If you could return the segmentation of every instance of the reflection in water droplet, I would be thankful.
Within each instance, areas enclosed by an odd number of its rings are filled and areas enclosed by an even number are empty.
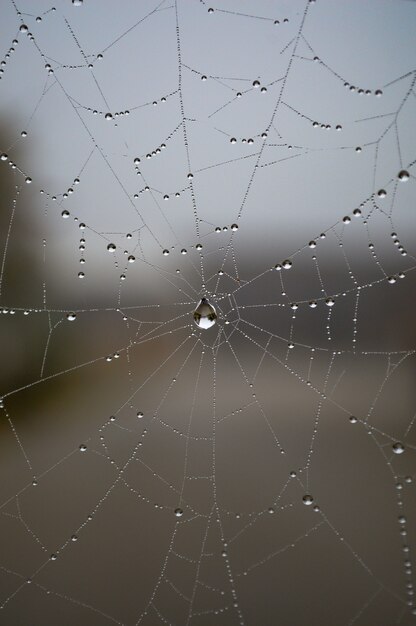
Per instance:
[[[405,170],[401,170],[398,174],[398,176],[399,180],[404,182],[409,180],[409,173]]]
[[[402,454],[404,451],[404,446],[401,442],[397,442],[393,444],[392,449],[395,454]]]
[[[195,310],[193,314],[194,319],[195,323],[198,327],[206,330],[212,327],[216,323],[217,315],[215,309],[206,298],[202,298],[198,306]]]

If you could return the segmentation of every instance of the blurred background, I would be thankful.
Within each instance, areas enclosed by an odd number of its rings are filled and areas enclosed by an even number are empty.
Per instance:
[[[158,1],[62,0],[55,2],[2,2],[0,26],[0,335],[2,352],[0,446],[0,623],[8,626],[103,625],[251,625],[406,626],[416,623],[414,581],[416,437],[415,432],[415,208],[416,4],[413,0],[285,1]],[[216,308],[217,322],[209,331],[196,328],[192,314],[203,296]]]

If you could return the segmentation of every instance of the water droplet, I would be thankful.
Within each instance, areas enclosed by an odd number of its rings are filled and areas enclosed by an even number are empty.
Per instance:
[[[187,251],[184,247],[182,250],[181,248],[181,253],[182,255],[186,255],[187,253]]]
[[[358,422],[356,421],[358,421],[356,417],[351,415],[349,418],[350,423],[354,424]]]
[[[292,266],[292,262],[289,260],[284,260],[282,264],[282,267],[285,269],[290,269]]]
[[[362,152],[362,148],[359,146],[358,145],[355,149],[356,153],[360,153]]]
[[[260,82],[258,80],[254,80],[252,84],[254,88],[258,88],[260,86]]]
[[[401,454],[403,453],[405,449],[404,445],[400,442],[397,442],[392,445],[392,449],[395,454]]]
[[[176,517],[182,517],[183,513],[183,510],[180,508],[176,508],[174,512]]]
[[[335,303],[335,301],[331,298],[327,298],[325,301],[325,302],[328,307],[332,307]]]
[[[74,313],[68,313],[67,316],[66,315],[68,321],[74,321],[76,318],[76,314]]]
[[[378,197],[381,198],[385,198],[387,194],[385,190],[384,189],[380,189],[377,193]]]
[[[2,153],[0,156],[0,160],[5,161],[7,161],[8,157],[9,156],[5,153]]]
[[[105,115],[105,119],[107,120],[111,120],[113,117],[111,113],[106,113]]]
[[[50,560],[55,561],[57,559],[57,555],[53,553],[53,554],[50,555]]]
[[[202,248],[202,244],[197,244],[196,246],[196,250],[201,250]]]
[[[202,81],[206,81],[207,80],[207,76],[206,75],[202,75],[201,78]]]
[[[377,97],[380,97],[383,93],[381,89],[378,89],[374,92]]]
[[[217,315],[215,309],[206,298],[202,298],[200,302],[194,312],[193,316],[195,323],[198,327],[206,330],[212,327],[216,323]]]
[[[142,411],[138,411],[137,413],[137,417],[140,418],[141,418],[145,415],[144,414]]]
[[[231,230],[234,231],[238,230],[238,225],[235,223],[231,225]]]
[[[61,213],[62,218],[66,219],[67,218],[71,215],[70,214],[68,210],[63,210]]]
[[[316,246],[316,242],[313,240],[311,240],[308,245],[309,245],[310,248],[315,248]]]
[[[169,255],[169,251],[168,249],[164,249],[162,253],[165,257],[166,256]]]
[[[404,182],[409,180],[409,174],[406,170],[402,170],[398,173],[398,177],[400,181]]]
[[[313,498],[311,495],[307,494],[303,496],[302,500],[304,504],[308,506],[312,504],[313,502]]]
[[[72,4],[75,6],[81,6],[83,4],[83,0],[72,0]]]
[[[317,302],[315,301],[310,301],[309,303],[309,307],[312,308],[316,308],[317,306]]]
[[[25,179],[25,183],[27,184],[31,184],[32,182],[32,178],[28,176]]]
[[[135,256],[131,255],[129,255],[128,258],[128,262],[131,263],[135,262]]]
[[[343,223],[348,224],[351,222],[351,218],[349,216],[345,216],[343,219]]]
[[[107,246],[107,251],[112,252],[114,252],[116,249],[116,247],[114,243],[109,243]]]
[[[230,140],[231,145],[232,144],[235,144],[237,141],[238,140],[234,137],[233,136]]]
[[[87,446],[85,444],[81,444],[79,447],[79,449],[81,452],[85,452],[87,450]]]
[[[20,29],[19,27],[19,31],[23,33],[27,33],[28,32],[28,28],[26,24],[21,24]]]
[[[76,542],[78,540],[78,536],[76,535],[72,535],[71,537],[71,541]]]
[[[392,284],[396,283],[396,278],[393,276],[389,276],[388,279],[387,279],[390,284]]]

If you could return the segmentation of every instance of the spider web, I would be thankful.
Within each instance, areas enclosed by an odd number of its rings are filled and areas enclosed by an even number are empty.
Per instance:
[[[408,625],[416,620],[413,577],[415,440],[414,253],[416,61],[414,51],[415,6],[412,2],[246,1],[146,0],[142,2],[13,0],[2,5],[0,169],[2,190],[0,283],[2,355],[0,624],[175,625],[248,624]],[[196,327],[192,314],[203,296],[216,308],[217,323],[207,331]]]

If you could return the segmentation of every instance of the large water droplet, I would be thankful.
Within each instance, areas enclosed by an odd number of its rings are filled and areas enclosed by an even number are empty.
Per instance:
[[[392,445],[392,449],[395,454],[402,454],[404,451],[404,446],[401,442],[397,442]]]
[[[198,306],[195,310],[193,314],[194,320],[196,325],[200,328],[204,329],[208,329],[212,327],[216,322],[217,316],[215,309],[206,298],[202,298]]]
[[[401,170],[398,174],[398,176],[399,180],[405,182],[409,180],[409,175],[408,171],[404,170]]]

